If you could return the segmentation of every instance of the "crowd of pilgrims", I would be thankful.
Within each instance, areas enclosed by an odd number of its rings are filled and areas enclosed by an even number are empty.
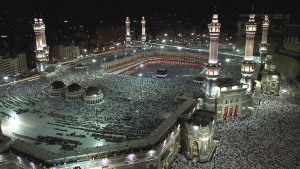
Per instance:
[[[17,110],[17,107],[22,103],[32,107],[48,102],[49,104],[40,106],[53,111],[48,114],[42,114],[56,118],[55,126],[63,131],[62,127],[68,126],[74,129],[81,129],[87,131],[97,139],[105,139],[109,142],[120,142],[143,137],[153,130],[179,106],[180,102],[174,100],[175,96],[181,92],[201,91],[201,86],[193,82],[194,77],[184,76],[166,79],[141,78],[132,76],[116,75],[115,74],[103,75],[101,79],[96,71],[100,67],[90,65],[87,70],[76,70],[71,67],[57,73],[53,76],[34,81],[28,82],[16,83],[9,86],[0,88],[0,106]],[[259,105],[253,109],[250,117],[222,122],[217,124],[216,135],[219,139],[218,147],[214,158],[209,162],[204,164],[192,162],[183,155],[177,154],[170,164],[168,168],[176,169],[211,168],[213,167],[220,168],[297,168],[300,164],[300,160],[299,155],[300,151],[299,134],[299,113],[300,109],[299,102],[299,88],[290,80],[284,76],[282,80],[280,96],[264,95]],[[66,101],[63,97],[51,98],[48,93],[49,85],[55,80],[62,80],[67,86],[73,83],[77,83],[86,88],[92,86],[98,86],[104,94],[104,101],[100,104],[93,106],[86,105],[81,101]],[[60,110],[74,114],[74,116],[59,114],[55,112]],[[228,76],[238,79],[240,74],[230,74],[228,71]],[[35,113],[42,113],[43,110],[39,110]],[[236,69],[232,65],[229,69]],[[97,78],[92,74],[96,72]],[[227,67],[223,63],[222,68]]]
[[[219,140],[214,158],[212,158],[210,162],[204,164],[197,162],[195,163],[188,159],[183,155],[179,154],[175,156],[169,166],[170,169],[174,169],[219,168],[226,168],[261,169],[298,168],[300,165],[300,159],[299,155],[300,151],[300,139],[299,130],[300,108],[299,104],[300,96],[300,90],[294,82],[284,76],[283,77],[281,87],[282,91],[279,96],[269,95],[263,95],[260,105],[254,108],[253,109],[250,116],[244,119],[235,120],[222,122],[217,124],[216,132],[216,136]]]
[[[35,81],[16,83],[4,88],[0,88],[0,91],[2,99],[0,105],[8,105],[19,114],[28,113],[35,113],[39,116],[48,116],[54,118],[55,122],[48,122],[49,125],[55,126],[61,128],[58,138],[61,139],[64,128],[81,130],[85,132],[87,136],[91,136],[98,140],[102,139],[106,142],[123,142],[146,137],[148,135],[180,106],[182,102],[175,99],[178,93],[187,92],[194,94],[200,94],[202,86],[193,82],[194,76],[183,76],[175,78],[157,79],[159,78],[144,78],[114,74],[104,74],[95,78],[94,73],[97,69],[92,65],[86,69],[76,69],[71,65],[64,68],[52,75]],[[82,100],[72,101],[68,101],[63,97],[50,97],[48,91],[51,83],[58,80],[64,82],[66,87],[72,83],[76,83],[80,85],[85,89],[92,86],[96,86],[100,88],[104,95],[104,101],[96,105],[87,105]],[[173,65],[174,70],[170,70],[170,76],[176,77],[175,74],[182,70]],[[21,103],[25,104],[28,107],[35,108],[38,110],[30,111],[26,108],[22,109],[18,108]],[[154,72],[159,68],[159,64],[152,67]],[[49,113],[43,113],[45,109],[50,109]],[[59,111],[68,113],[68,115],[59,113]],[[75,116],[69,115],[70,113]]]

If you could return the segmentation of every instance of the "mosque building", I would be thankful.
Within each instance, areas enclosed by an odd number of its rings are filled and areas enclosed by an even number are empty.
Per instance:
[[[204,82],[203,96],[197,98],[187,95],[183,95],[179,98],[184,102],[172,114],[146,137],[126,142],[116,143],[112,143],[106,146],[96,147],[91,147],[76,154],[68,153],[52,155],[45,153],[42,159],[48,164],[52,164],[57,168],[73,168],[77,166],[82,166],[82,168],[89,168],[88,164],[84,162],[78,162],[74,163],[74,159],[92,159],[97,166],[91,168],[104,168],[109,169],[121,167],[134,168],[167,169],[170,162],[175,155],[180,152],[194,161],[203,162],[209,161],[213,156],[217,146],[214,144],[216,123],[222,121],[243,118],[249,115],[251,111],[249,108],[253,105],[253,96],[254,82],[257,78],[260,67],[260,63],[256,63],[253,59],[254,37],[256,30],[256,25],[254,21],[255,14],[249,14],[249,21],[246,25],[246,41],[244,61],[242,63],[241,69],[242,79],[236,80],[226,77],[220,77],[221,63],[220,65],[218,56],[219,36],[221,29],[221,25],[218,21],[218,14],[212,14],[212,23],[208,24],[210,39],[209,53],[208,62],[205,66],[205,79],[200,79]],[[95,86],[89,87],[85,90],[83,86],[75,83],[71,84],[66,87],[62,81],[56,81],[50,84],[49,91],[50,96],[64,96],[66,100],[70,101],[77,100],[82,100],[88,105],[100,104],[104,99],[103,93],[99,87]],[[280,82],[272,79],[275,73],[271,73],[274,69],[270,66],[267,74],[262,82],[263,86],[270,86],[270,88],[265,87],[263,91],[270,92],[277,94]],[[141,44],[146,43],[146,36],[145,27],[146,19],[142,17],[142,27]],[[129,16],[126,19],[126,43],[130,43],[131,39],[129,25],[130,25]],[[262,56],[267,52],[261,49]],[[263,41],[261,47],[265,47],[265,41]],[[87,68],[83,66],[77,66],[81,67]]]

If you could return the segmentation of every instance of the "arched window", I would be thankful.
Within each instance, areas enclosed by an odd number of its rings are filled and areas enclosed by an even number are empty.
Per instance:
[[[229,114],[228,118],[231,119],[232,119],[233,111],[233,106],[231,106],[229,112]]]
[[[198,154],[199,150],[199,147],[198,142],[194,141],[192,145],[192,156],[194,157],[195,156],[199,157],[199,152]]]
[[[235,108],[233,117],[235,120],[238,116],[238,105],[236,105]]]
[[[228,107],[225,107],[223,115],[223,120],[226,120],[227,119],[228,111]]]

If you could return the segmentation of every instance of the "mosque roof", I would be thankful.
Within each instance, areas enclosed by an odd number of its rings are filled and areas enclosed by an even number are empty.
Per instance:
[[[78,84],[74,83],[68,86],[66,91],[69,92],[77,92],[81,90],[83,88]]]
[[[190,117],[187,121],[188,124],[193,124],[193,125],[205,127],[211,123],[214,119],[216,114],[214,113],[216,112],[201,110],[195,110],[195,111]]]
[[[65,88],[65,84],[61,81],[55,81],[50,84],[50,89],[60,89]]]
[[[90,87],[88,88],[87,88],[84,94],[84,95],[88,96],[92,96],[97,95],[97,96],[101,94],[102,92],[99,87]]]

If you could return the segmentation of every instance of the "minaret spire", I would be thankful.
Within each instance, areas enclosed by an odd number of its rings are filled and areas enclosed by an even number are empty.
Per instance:
[[[145,30],[146,28],[145,27],[146,21],[143,15],[141,22],[142,26],[142,28],[141,41],[143,42],[147,41],[146,40],[147,35],[146,37],[146,31]]]
[[[267,39],[268,32],[269,22],[268,15],[265,15],[264,20],[262,22],[262,40],[260,44],[259,45],[260,59],[260,63],[262,64],[266,63],[265,62],[267,51],[267,46],[268,48]]]
[[[253,60],[253,59],[254,39],[257,27],[256,23],[254,22],[255,20],[255,14],[250,14],[249,17],[249,21],[250,22],[246,23],[246,36],[245,53],[244,60],[242,64],[241,71],[242,76],[241,81],[241,83],[246,84],[248,85],[247,90],[248,94],[252,92],[253,81],[253,77],[252,77],[254,72],[256,63]]]
[[[130,26],[130,21],[128,16],[127,16],[125,21],[126,27],[126,38],[125,36],[126,42],[126,47],[128,47],[129,46],[131,41]]]
[[[221,24],[219,23],[218,22],[218,14],[213,14],[212,23],[208,24],[208,26],[210,37],[209,56],[208,64],[206,66],[206,97],[211,98],[213,98],[217,96],[215,89],[217,85],[216,83],[218,76],[219,78],[219,73],[220,67],[218,63],[218,43],[220,31]]]
[[[36,51],[35,49],[37,64],[36,66],[38,71],[41,72],[45,71],[46,67],[46,62],[50,59],[48,58],[49,52],[49,48],[46,43],[45,29],[45,25],[42,18],[35,18],[34,20],[33,29],[35,33],[36,43]]]

